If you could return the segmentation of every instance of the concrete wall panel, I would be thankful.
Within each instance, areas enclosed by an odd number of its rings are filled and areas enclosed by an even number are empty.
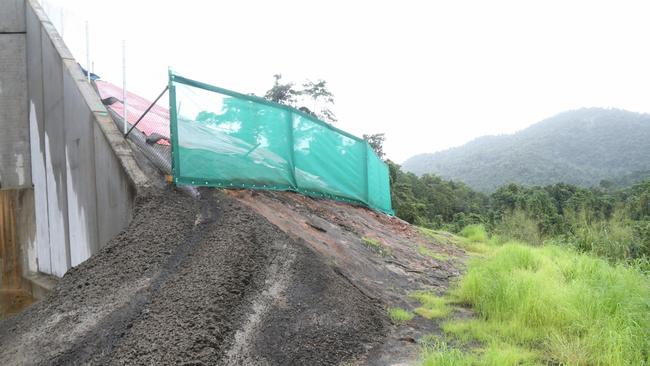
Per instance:
[[[99,126],[95,124],[94,132],[95,146],[95,154],[97,206],[104,208],[98,211],[98,221],[103,224],[98,226],[99,232],[99,242],[103,244],[128,225],[132,217],[133,199],[136,193],[127,176],[107,141]],[[96,118],[100,119],[100,123],[113,123],[107,115],[103,116],[95,112]]]
[[[46,172],[50,246],[52,269],[52,274],[63,276],[70,266],[67,195],[67,186],[65,152],[64,106],[63,91],[63,61],[47,34],[43,30],[42,35],[42,52],[44,127],[45,133],[45,162]]]
[[[25,34],[0,34],[0,127],[2,131],[0,135],[0,188],[22,188],[31,186],[29,139],[29,129],[27,123],[27,102],[26,57],[26,38]],[[0,14],[4,14],[5,10],[1,10]],[[0,16],[0,25],[2,21]]]
[[[0,0],[0,33],[8,33],[25,32],[25,0]]]
[[[42,46],[40,21],[32,8],[28,6],[26,10],[27,44],[27,77],[29,101],[29,120],[32,182],[34,189],[35,238],[36,258],[36,267],[30,266],[29,271],[34,272],[39,271],[50,274],[52,271],[50,255],[49,230],[47,196],[47,188],[45,164],[44,138],[43,95],[42,56],[41,50]]]
[[[76,63],[70,60],[64,60],[64,69],[63,79],[66,150],[67,198],[68,206],[71,265],[76,266],[88,258],[99,249],[96,197],[94,137],[94,116],[85,102],[76,83],[87,83]]]

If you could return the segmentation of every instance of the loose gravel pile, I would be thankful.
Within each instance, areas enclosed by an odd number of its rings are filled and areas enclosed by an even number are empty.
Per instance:
[[[172,190],[151,192],[140,197],[131,225],[108,244],[100,253],[68,272],[48,297],[19,315],[0,322],[0,365],[143,365],[164,364],[197,365],[330,365],[362,359],[369,348],[382,340],[387,331],[388,324],[381,306],[358,290],[303,243],[291,238],[260,215],[218,190],[201,190],[199,199]]]

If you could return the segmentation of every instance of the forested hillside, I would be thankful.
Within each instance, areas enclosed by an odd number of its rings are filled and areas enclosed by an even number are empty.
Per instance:
[[[431,229],[458,232],[469,225],[482,225],[492,233],[536,244],[549,240],[566,241],[579,249],[617,260],[641,257],[650,258],[650,179],[627,188],[584,188],[564,183],[557,183],[552,185],[527,187],[515,184],[503,185],[490,195],[474,191],[463,183],[445,180],[429,174],[419,177],[412,173],[403,172],[398,165],[389,161],[393,207],[397,216],[413,224]]]
[[[513,135],[487,136],[476,139],[463,146],[431,154],[421,154],[408,159],[402,166],[403,170],[419,174],[432,173],[447,179],[458,180],[479,191],[492,192],[504,184],[515,183],[529,186],[554,184],[560,182],[588,187],[601,184],[628,185],[650,176],[650,115],[615,109],[586,108],[557,114]]]

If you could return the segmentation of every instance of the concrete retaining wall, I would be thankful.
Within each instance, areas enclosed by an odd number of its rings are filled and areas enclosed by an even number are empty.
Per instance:
[[[22,33],[0,35],[0,86],[9,84],[9,92],[0,91],[0,103],[6,99],[11,114],[8,118],[0,111],[0,128],[12,131],[7,146],[0,133],[0,177],[5,188],[33,189],[33,219],[35,223],[31,243],[20,243],[24,248],[32,248],[34,260],[25,260],[30,270],[61,276],[70,268],[86,260],[130,222],[135,196],[139,188],[148,185],[147,178],[137,165],[132,152],[116,128],[94,89],[86,80],[81,70],[36,0],[0,0],[0,27],[5,24],[4,19],[11,19]],[[3,43],[10,42],[13,52],[6,52]]]
[[[26,51],[26,45],[24,5],[23,0],[0,0],[0,142],[0,189],[9,187],[16,188],[31,187],[29,145],[29,130],[26,122],[27,118]]]

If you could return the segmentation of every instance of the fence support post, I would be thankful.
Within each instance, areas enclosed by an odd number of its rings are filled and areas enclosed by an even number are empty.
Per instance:
[[[295,144],[293,126],[293,113],[287,112],[288,116],[287,120],[290,152],[289,156],[290,160],[290,167],[291,183],[294,189],[298,190],[297,179],[296,181],[295,171],[296,167],[295,166]]]
[[[365,203],[369,208],[370,206],[369,191],[369,187],[368,166],[369,145],[368,143],[364,141],[364,172],[365,186],[364,184],[365,192]]]
[[[123,76],[122,74],[123,82],[123,101],[122,99],[123,107],[123,133],[126,134],[127,132],[127,124],[128,126],[127,118],[127,114],[128,104],[127,100],[126,77],[126,41],[122,39],[122,66]]]
[[[135,128],[146,115],[155,105],[158,101],[164,94],[167,90],[168,90],[169,86],[166,86],[164,89],[148,108],[143,113],[125,135],[125,138],[129,135],[131,131]]]
[[[168,74],[169,107],[170,115],[170,139],[172,162],[171,160],[172,170],[172,179],[175,184],[180,171],[179,153],[178,148],[179,144],[178,127],[178,112],[176,108],[176,96],[174,82],[174,75],[171,69],[169,69]]]
[[[86,44],[86,70],[87,82],[90,83],[91,64],[90,57],[90,45],[89,26],[89,22],[87,21],[85,22]],[[62,24],[61,26],[63,30],[63,15],[62,16]],[[61,14],[63,14],[63,10],[62,12],[61,10]]]

